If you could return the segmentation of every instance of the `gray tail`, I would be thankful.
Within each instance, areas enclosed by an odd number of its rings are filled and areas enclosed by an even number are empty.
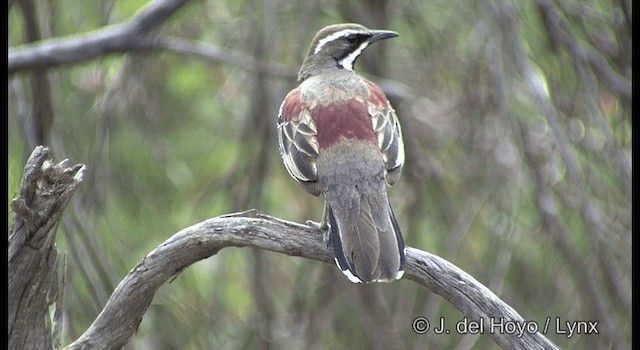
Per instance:
[[[391,281],[401,278],[404,272],[404,245],[401,233],[385,192],[378,192],[362,194],[354,188],[345,189],[341,191],[330,191],[326,193],[331,231],[331,236],[336,262],[344,274],[354,283],[385,282]]]

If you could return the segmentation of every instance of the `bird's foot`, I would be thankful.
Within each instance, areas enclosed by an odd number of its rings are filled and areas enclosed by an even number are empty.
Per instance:
[[[322,230],[321,225],[321,223],[310,220],[306,220],[305,223],[308,226],[314,229],[318,230]]]
[[[306,220],[305,223],[308,226],[314,229],[322,231],[323,237],[323,243],[325,243],[328,247],[331,241],[330,237],[330,233],[329,226],[326,222],[317,222],[310,220]]]

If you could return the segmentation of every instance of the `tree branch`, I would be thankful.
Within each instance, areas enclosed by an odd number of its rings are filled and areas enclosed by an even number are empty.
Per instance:
[[[190,0],[155,0],[139,11],[132,19],[127,22],[106,27],[97,31],[60,39],[54,39],[38,42],[33,45],[27,45],[17,48],[9,49],[8,56],[8,74],[35,68],[48,68],[60,65],[89,60],[106,54],[138,49],[143,42],[150,40],[150,33]]]
[[[248,55],[226,51],[210,44],[196,42],[186,39],[171,37],[163,37],[152,35],[153,30],[163,23],[167,18],[189,0],[157,0],[138,12],[130,21],[106,27],[100,30],[64,38],[58,38],[9,49],[8,58],[8,74],[28,70],[52,68],[60,65],[74,63],[88,60],[113,53],[132,51],[169,50],[183,54],[194,55],[210,60],[234,64],[248,69],[261,71],[270,75],[295,80],[298,73],[280,65],[264,62]]]
[[[156,291],[167,281],[195,262],[210,257],[226,247],[252,247],[329,263],[333,263],[333,254],[323,242],[321,232],[313,228],[260,214],[252,211],[213,218],[186,228],[171,237],[142,259],[117,287],[99,316],[84,334],[66,349],[101,348],[118,348],[124,345],[136,331]],[[540,333],[508,334],[490,332],[487,328],[491,321],[517,322],[522,325],[526,322],[516,311],[468,274],[442,258],[414,248],[406,248],[406,277],[421,284],[450,302],[471,320],[484,319],[485,332],[504,348],[515,349],[530,348],[553,349],[558,348]]]
[[[329,263],[333,263],[333,254],[323,241],[321,232],[316,229],[249,211],[210,219],[184,229],[174,235],[142,259],[117,287],[99,316],[82,336],[66,349],[105,348],[119,348],[126,344],[136,331],[157,290],[166,282],[192,264],[215,254],[225,247],[252,247]],[[53,165],[46,147],[37,147],[27,163],[19,196],[11,205],[16,217],[9,242],[9,296],[14,296],[9,301],[9,341],[18,349],[33,344],[51,349],[53,343],[50,318],[47,314],[50,304],[59,299],[56,275],[58,256],[54,246],[56,229],[63,211],[82,178],[84,166],[81,164],[66,168],[63,162]],[[529,324],[516,311],[468,274],[444,259],[420,250],[406,247],[406,278],[421,284],[450,302],[470,320],[483,322],[483,333],[488,334],[502,347],[511,349],[528,348],[557,349],[555,345],[538,332],[510,334],[490,331],[489,326],[493,322],[513,322],[521,326]]]
[[[58,278],[58,254],[55,245],[56,230],[60,221],[63,211],[82,180],[84,165],[80,164],[70,167],[65,167],[63,162],[55,164],[50,160],[48,148],[37,146],[26,163],[19,196],[11,202],[11,208],[16,214],[9,239],[8,256],[8,328],[9,348],[19,349],[52,348],[59,339],[53,339],[49,306],[57,302],[54,319],[58,318],[61,299]]]

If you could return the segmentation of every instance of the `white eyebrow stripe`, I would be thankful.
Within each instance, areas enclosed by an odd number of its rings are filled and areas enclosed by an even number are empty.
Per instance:
[[[352,34],[366,34],[368,33],[360,30],[349,29],[345,29],[334,33],[320,40],[317,45],[314,51],[314,54],[317,54],[322,48],[325,44],[336,39],[341,37],[345,37]]]

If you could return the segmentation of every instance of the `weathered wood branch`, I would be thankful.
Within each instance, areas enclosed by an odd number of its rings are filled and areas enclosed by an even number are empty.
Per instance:
[[[163,23],[175,12],[190,0],[155,0],[139,11],[129,21],[115,25],[105,27],[96,31],[68,37],[52,39],[17,48],[10,48],[8,54],[8,74],[28,69],[53,67],[64,64],[84,61],[112,53],[139,49],[144,46],[146,41],[153,40],[152,35],[155,29]]]
[[[12,74],[21,71],[51,68],[62,65],[85,61],[114,53],[124,53],[132,51],[145,51],[168,50],[182,54],[193,55],[212,61],[229,63],[249,69],[261,71],[270,75],[293,80],[297,79],[297,72],[274,63],[263,62],[246,54],[230,52],[208,43],[194,41],[186,39],[157,35],[156,29],[184,4],[189,0],[155,0],[132,17],[129,21],[105,27],[96,31],[47,40],[9,48],[8,57],[8,73]]]
[[[226,247],[254,247],[292,256],[296,256],[333,264],[333,254],[323,242],[321,232],[310,227],[259,214],[253,211],[213,218],[186,228],[172,236],[141,260],[116,288],[103,310],[88,330],[66,349],[87,349],[118,348],[124,345],[135,332],[155,293],[164,283],[195,262],[210,257]],[[512,308],[468,274],[442,258],[414,248],[407,248],[406,278],[416,281],[449,301],[467,317],[473,320],[484,319],[486,327],[492,321],[517,322],[524,325],[525,320]],[[540,333],[507,334],[485,330],[498,344],[507,349],[557,349],[555,345]]]
[[[194,263],[214,255],[225,247],[253,247],[333,264],[333,254],[322,238],[322,233],[315,228],[286,221],[249,211],[210,219],[184,229],[174,235],[143,258],[116,288],[103,310],[87,331],[66,349],[102,349],[121,348],[133,336],[156,292],[163,284]],[[19,196],[10,204],[16,215],[9,242],[9,348],[53,348],[56,341],[53,336],[49,306],[59,300],[59,287],[57,262],[58,256],[54,245],[56,229],[63,211],[82,178],[84,165],[64,167],[64,162],[55,165],[49,158],[48,149],[38,146],[27,163]],[[448,261],[427,252],[408,247],[406,251],[406,278],[421,284],[450,302],[469,320],[483,320],[484,332],[505,349],[558,349],[554,344],[538,332],[510,333],[492,332],[488,327],[493,322],[513,322],[524,326],[527,321],[478,281]]]
[[[11,202],[11,208],[15,213],[15,219],[10,232],[8,252],[8,342],[10,349],[52,349],[59,341],[52,332],[52,322],[49,313],[49,306],[57,303],[56,308],[60,307],[61,293],[58,275],[58,254],[55,245],[56,231],[63,212],[66,206],[82,180],[84,165],[80,164],[68,167],[62,162],[55,165],[50,157],[48,148],[37,146],[26,163],[19,196]]]

